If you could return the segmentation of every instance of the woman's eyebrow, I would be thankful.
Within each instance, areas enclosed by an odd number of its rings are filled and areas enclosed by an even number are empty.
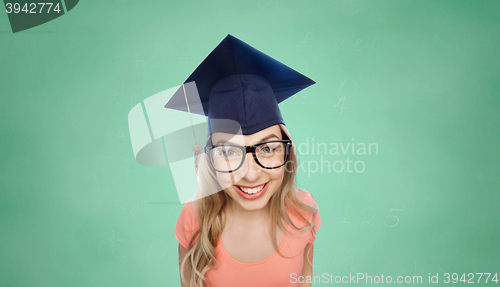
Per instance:
[[[270,134],[260,140],[259,143],[264,142],[272,138],[276,138],[279,139],[277,135],[273,134]],[[239,145],[234,143],[233,143],[229,141],[221,140],[220,140],[214,145],[226,144],[235,145]]]
[[[261,139],[260,142],[264,142],[274,137],[278,139],[279,139],[277,135],[273,134],[271,134]]]

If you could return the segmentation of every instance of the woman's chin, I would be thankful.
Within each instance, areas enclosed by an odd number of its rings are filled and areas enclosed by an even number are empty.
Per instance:
[[[264,209],[267,205],[269,201],[268,197],[263,196],[263,197],[253,200],[246,200],[242,198],[238,200],[236,200],[237,204],[243,209],[247,211],[256,211]]]

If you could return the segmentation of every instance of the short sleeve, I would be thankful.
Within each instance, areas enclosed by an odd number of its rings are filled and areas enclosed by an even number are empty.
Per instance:
[[[175,234],[176,238],[179,242],[185,249],[189,249],[189,244],[192,238],[197,231],[199,227],[197,222],[195,208],[192,202],[187,202],[183,207],[179,215],[175,228]]]
[[[311,230],[310,238],[308,244],[312,244],[315,241],[316,235],[321,225],[321,219],[320,215],[319,210],[318,211],[315,218],[314,219],[313,223],[316,224],[314,228],[315,232],[315,234],[311,233],[313,232]]]
[[[306,204],[314,206],[318,208],[318,213],[317,211],[315,218],[313,213],[308,218],[309,222],[310,222],[315,225],[314,230],[317,235],[317,233],[321,225],[321,219],[318,205],[317,204],[313,197],[310,193],[302,191],[300,191],[299,194],[300,199]],[[308,243],[308,244],[312,244],[314,242],[316,237],[311,230],[309,237],[310,236]]]

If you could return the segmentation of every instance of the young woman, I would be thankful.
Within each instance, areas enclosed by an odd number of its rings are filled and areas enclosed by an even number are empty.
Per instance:
[[[179,242],[179,265],[182,286],[298,286],[299,276],[312,276],[313,244],[321,222],[317,206],[311,194],[298,188],[295,184],[297,161],[295,146],[285,126],[277,103],[315,82],[229,35],[228,35],[191,76],[197,83],[201,103],[206,103],[204,108],[209,120],[209,139],[204,150],[198,157],[197,173],[199,185],[196,200],[186,203],[179,216],[175,230],[175,235]],[[212,75],[213,79],[206,82],[206,74]],[[175,99],[165,106],[171,108]],[[188,103],[188,97],[184,89],[184,98]],[[283,80],[290,89],[283,88]],[[303,283],[299,286],[310,286],[310,283]],[[214,76],[213,71],[223,71]],[[274,77],[278,70],[280,75]]]

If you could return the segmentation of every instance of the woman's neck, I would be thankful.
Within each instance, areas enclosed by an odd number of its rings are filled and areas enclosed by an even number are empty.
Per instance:
[[[233,218],[240,222],[245,222],[249,223],[260,222],[269,218],[270,214],[270,203],[266,204],[264,208],[257,210],[247,210],[243,208],[238,204],[233,201],[229,203],[227,209]]]

